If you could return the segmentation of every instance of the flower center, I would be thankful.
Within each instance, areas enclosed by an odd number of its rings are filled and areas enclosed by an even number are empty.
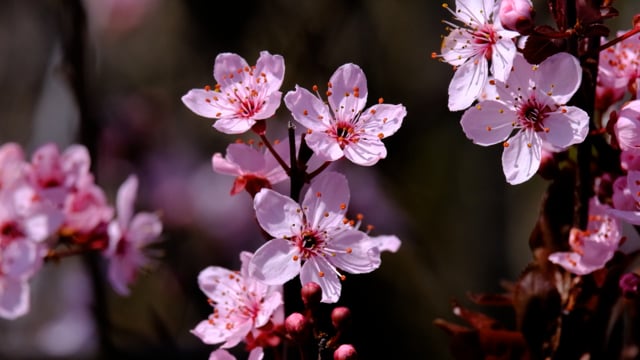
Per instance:
[[[322,251],[323,245],[325,242],[324,237],[316,231],[306,230],[297,238],[295,242],[303,259],[306,259],[317,254]]]
[[[338,142],[341,148],[343,148],[350,143],[354,143],[358,141],[358,137],[355,132],[354,127],[351,123],[343,121],[339,121],[332,130],[333,134],[332,134]]]
[[[537,102],[535,98],[529,98],[524,103],[517,105],[517,118],[520,125],[526,129],[532,129],[535,131],[543,131],[548,132],[548,128],[544,128],[544,120],[546,117],[546,113],[551,109]]]
[[[24,235],[17,223],[13,221],[9,221],[4,223],[0,226],[0,240],[3,239],[9,239],[9,240],[18,238],[24,236]]]
[[[491,60],[492,54],[492,46],[496,44],[496,34],[492,24],[484,24],[480,27],[479,27],[472,32],[473,43],[481,48],[484,55],[488,60]]]

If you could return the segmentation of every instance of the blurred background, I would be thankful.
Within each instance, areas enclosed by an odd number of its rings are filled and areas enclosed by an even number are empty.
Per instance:
[[[28,152],[49,141],[64,147],[82,140],[92,151],[97,180],[114,203],[117,188],[131,172],[140,176],[139,210],[161,212],[165,226],[159,260],[133,287],[131,297],[118,297],[103,280],[92,275],[82,258],[70,258],[44,267],[32,281],[31,313],[15,321],[0,320],[0,359],[207,359],[212,348],[188,332],[212,311],[197,285],[197,274],[209,265],[239,268],[239,251],[254,251],[263,241],[252,219],[252,203],[248,194],[229,195],[233,178],[213,173],[210,158],[237,138],[212,130],[213,121],[191,113],[179,100],[189,89],[215,83],[212,77],[214,59],[219,52],[235,52],[254,65],[261,49],[284,56],[286,69],[283,94],[299,85],[325,84],[337,67],[348,62],[357,63],[367,75],[370,105],[382,96],[387,103],[406,105],[408,114],[400,131],[385,141],[389,156],[373,167],[361,168],[341,161],[339,169],[348,175],[352,192],[350,211],[365,214],[364,222],[376,226],[372,234],[397,234],[404,243],[397,254],[384,253],[382,267],[372,274],[348,276],[339,304],[353,308],[354,324],[351,339],[362,359],[405,358],[449,359],[449,336],[432,324],[436,317],[458,322],[450,310],[453,299],[470,306],[466,293],[502,292],[501,282],[514,280],[530,259],[527,242],[546,183],[538,177],[520,186],[510,186],[504,181],[500,161],[500,147],[481,148],[466,139],[458,123],[461,115],[447,110],[447,87],[452,74],[451,67],[430,58],[433,51],[438,52],[449,14],[439,2],[410,0],[287,0],[239,1],[151,0],[2,0],[0,6],[0,143],[19,142]],[[615,1],[622,16],[610,24],[613,30],[630,28],[632,16],[640,11],[638,1]],[[270,138],[282,136],[290,116],[283,104],[268,125]],[[536,1],[540,22],[544,22],[545,1]]]

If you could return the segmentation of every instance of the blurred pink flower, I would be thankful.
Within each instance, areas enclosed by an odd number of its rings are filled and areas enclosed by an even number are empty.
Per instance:
[[[570,233],[569,244],[572,250],[571,252],[556,252],[549,255],[549,260],[563,267],[568,271],[577,275],[585,275],[602,268],[613,256],[618,247],[622,237],[620,225],[616,219],[609,215],[610,208],[599,203],[595,197],[590,201],[589,216],[589,220],[586,231],[575,228],[571,229]]]
[[[215,153],[212,158],[212,167],[215,172],[236,177],[230,195],[234,195],[246,189],[253,196],[264,187],[270,188],[275,184],[279,183],[288,179],[288,175],[272,154],[266,147],[262,146],[262,151],[248,144],[240,143],[229,144],[226,150],[226,156],[224,157],[219,153]],[[289,159],[289,153],[288,142],[280,142],[273,147],[286,163]]]
[[[299,86],[293,91],[288,92],[285,97],[285,103],[295,119],[308,129],[305,141],[317,156],[327,161],[333,161],[345,157],[358,165],[371,166],[387,156],[387,151],[381,139],[392,135],[399,129],[407,112],[404,105],[378,104],[364,110],[368,94],[366,78],[361,68],[354,64],[345,64],[338,68],[331,77],[327,93],[328,105],[318,96]]]
[[[632,36],[600,52],[596,91],[596,109],[605,110],[611,105],[624,98],[627,91],[631,90],[634,96],[639,89],[632,90],[640,76],[640,38],[637,36]],[[627,31],[618,31],[617,36],[623,35]]]
[[[115,291],[121,295],[126,295],[130,293],[129,287],[136,279],[139,269],[147,265],[149,260],[144,252],[144,247],[157,240],[162,231],[162,224],[158,215],[144,212],[133,214],[138,185],[138,178],[132,174],[119,188],[116,201],[117,211],[117,218],[110,223],[108,228],[109,238],[109,245],[104,254],[110,261],[108,276],[110,282]]]
[[[640,100],[635,100],[627,103],[621,108],[614,126],[614,130],[619,147],[624,151],[631,151],[640,154]]]
[[[264,120],[273,116],[280,105],[282,94],[279,90],[283,80],[285,67],[283,57],[279,55],[272,55],[266,51],[262,51],[255,66],[250,67],[243,57],[232,53],[221,53],[216,58],[214,68],[214,77],[217,83],[212,90],[208,85],[203,89],[193,89],[181,98],[183,102],[192,112],[204,117],[218,119],[213,126],[218,130],[227,134],[237,134],[246,132],[259,120]]]
[[[344,222],[350,195],[347,180],[342,174],[328,171],[311,182],[301,205],[290,198],[268,189],[264,189],[255,196],[254,203],[257,219],[262,228],[274,238],[259,248],[252,259],[249,269],[251,275],[268,284],[276,285],[283,284],[299,274],[301,283],[315,282],[322,287],[322,301],[329,303],[337,302],[340,296],[342,275],[337,269],[356,274],[371,272],[380,266],[379,250],[372,246],[367,235]]]
[[[223,349],[218,349],[210,354],[209,360],[236,360],[236,357],[231,354],[227,351]],[[259,360],[263,359],[264,355],[263,349],[260,347],[252,349],[247,358],[249,360]]]
[[[560,150],[584,140],[588,132],[589,115],[577,107],[565,105],[577,90],[581,82],[582,70],[577,59],[568,53],[558,53],[546,59],[539,65],[530,65],[522,55],[517,55],[514,61],[512,73],[504,83],[499,81],[495,82],[500,100],[485,100],[470,108],[462,115],[461,124],[467,137],[479,145],[486,146],[502,143],[504,147],[502,159],[503,170],[507,181],[511,184],[520,184],[531,178],[538,170],[541,163],[543,146],[552,149]]]
[[[24,153],[22,147],[16,143],[6,143],[0,147],[0,191],[4,188],[9,187],[14,182],[25,177],[27,173],[27,165],[25,161]]]
[[[199,287],[208,297],[210,302],[214,307],[214,311],[207,320],[202,321],[191,332],[207,344],[218,344],[222,343],[221,348],[232,348],[242,341],[250,334],[258,333],[258,329],[268,324],[277,313],[283,304],[281,287],[265,285],[248,274],[248,266],[253,254],[246,252],[241,252],[240,257],[242,264],[240,272],[232,271],[221,267],[213,266],[207,268],[200,272],[198,279]]]

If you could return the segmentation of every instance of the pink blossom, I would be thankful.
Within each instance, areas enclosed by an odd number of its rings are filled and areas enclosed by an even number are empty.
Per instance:
[[[0,241],[0,318],[14,319],[28,313],[30,305],[30,290],[28,281],[36,272],[41,267],[46,250],[46,248],[40,244],[35,243],[23,237],[17,237],[9,241],[5,238]]]
[[[451,10],[446,4],[443,5],[461,25],[445,22],[450,28],[451,32],[443,39],[440,56],[433,54],[455,67],[455,73],[450,83],[448,92],[449,96],[448,106],[451,111],[463,110],[469,107],[481,94],[487,83],[490,71],[497,81],[505,81],[509,74],[516,52],[516,46],[513,39],[519,35],[517,32],[505,30],[500,23],[499,19],[495,19],[496,0],[456,0],[456,11]]]
[[[301,283],[316,282],[322,289],[322,301],[329,303],[338,301],[341,290],[340,280],[344,278],[338,269],[355,274],[371,272],[380,265],[380,256],[377,248],[372,246],[366,233],[357,230],[344,221],[350,196],[347,180],[343,175],[333,172],[327,172],[316,178],[309,187],[300,205],[290,198],[268,189],[261,190],[253,200],[257,219],[262,228],[274,238],[266,243],[257,250],[250,264],[250,274],[259,280],[272,285],[283,284],[299,274]]]
[[[621,232],[621,226],[615,218],[609,215],[610,211],[610,207],[600,204],[595,197],[590,201],[589,216],[589,222],[585,231],[575,228],[571,229],[570,233],[569,244],[572,250],[571,252],[557,252],[549,255],[549,260],[563,267],[568,271],[577,275],[584,275],[604,267],[607,262],[612,258],[619,244],[622,237]]]
[[[236,177],[231,193],[233,196],[246,188],[253,195],[259,191],[263,187],[271,188],[272,185],[279,183],[288,179],[288,175],[272,154],[264,146],[262,151],[242,142],[228,145],[225,158],[219,153],[215,153],[212,158],[212,162],[213,170],[219,173]],[[288,143],[284,142],[280,142],[274,146],[277,152],[282,155],[283,161],[288,161]]]
[[[596,92],[596,109],[606,110],[611,105],[624,98],[625,94],[635,86],[637,81],[640,77],[640,38],[637,36],[632,36],[600,52]],[[623,35],[627,31],[618,31],[617,36]],[[635,95],[637,90],[631,92]]]
[[[266,51],[262,51],[255,66],[250,67],[244,59],[236,54],[230,53],[219,54],[216,58],[214,68],[214,77],[217,83],[212,90],[208,85],[203,89],[193,89],[181,98],[183,103],[196,114],[204,117],[218,119],[213,126],[219,131],[229,134],[237,134],[246,132],[259,120],[267,119],[273,116],[280,105],[282,94],[279,90],[284,76],[284,59],[279,55],[272,55]]]
[[[619,219],[635,225],[640,225],[640,170],[629,170],[626,176],[621,176],[614,181],[612,198],[614,209],[609,210],[609,213]]]
[[[242,264],[240,272],[236,272],[220,267],[212,266],[201,271],[198,277],[198,283],[201,289],[208,297],[210,302],[214,307],[214,311],[207,320],[200,322],[191,332],[207,344],[222,344],[220,348],[232,348],[248,336],[257,334],[260,328],[268,324],[283,305],[281,287],[271,286],[262,283],[248,274],[248,267],[253,254],[243,251],[240,256]]]
[[[231,354],[225,349],[218,349],[210,354],[209,360],[236,360],[236,357]],[[264,356],[263,348],[259,347],[252,349],[247,359],[250,360],[262,360]]]
[[[162,224],[157,214],[143,212],[133,215],[135,199],[138,187],[138,178],[132,174],[119,188],[116,201],[117,211],[117,218],[108,225],[109,245],[105,254],[110,260],[108,275],[109,280],[115,291],[121,295],[129,295],[129,285],[135,281],[140,268],[145,266],[150,262],[144,252],[144,247],[157,240],[162,231]]]
[[[106,196],[101,188],[92,182],[92,177],[87,177],[87,180],[91,179],[91,181],[85,181],[74,191],[67,195],[63,206],[63,210],[65,215],[64,233],[75,233],[88,234],[101,224],[106,224],[112,220],[114,213],[113,209],[107,202]]]
[[[27,166],[25,162],[24,152],[19,144],[15,143],[8,143],[0,146],[0,191],[4,188],[11,186],[11,184],[25,177],[27,173]]]
[[[366,79],[362,69],[354,64],[346,64],[336,69],[329,82],[329,90],[327,91],[328,105],[318,96],[299,86],[285,96],[285,103],[295,119],[308,129],[305,141],[317,156],[327,161],[333,161],[345,157],[356,164],[370,166],[386,157],[387,151],[381,139],[392,135],[399,129],[406,114],[406,109],[403,105],[379,104],[364,110],[368,93]]]
[[[531,178],[537,171],[541,162],[543,146],[557,151],[583,141],[587,135],[589,118],[586,112],[576,107],[563,105],[569,101],[580,85],[582,71],[577,59],[567,53],[558,53],[548,58],[539,65],[531,65],[519,54],[514,61],[512,73],[505,83],[499,81],[495,82],[500,97],[495,100],[486,100],[467,110],[462,116],[461,123],[466,136],[478,145],[486,146],[502,143],[504,147],[502,162],[504,173],[508,183],[519,184]]]
[[[614,126],[614,130],[619,147],[624,151],[632,151],[640,154],[640,100],[634,100],[624,105],[620,111],[618,118]]]
[[[499,14],[499,18],[502,25],[507,29],[517,31],[521,33],[528,33],[532,28],[534,24],[533,22],[534,8],[531,0],[502,0],[500,3]]]

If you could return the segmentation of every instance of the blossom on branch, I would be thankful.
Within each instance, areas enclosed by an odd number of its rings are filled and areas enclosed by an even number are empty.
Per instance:
[[[518,36],[518,32],[505,30],[497,17],[496,0],[456,0],[456,11],[451,10],[446,3],[442,5],[453,14],[455,20],[461,23],[460,25],[445,21],[449,27],[450,33],[443,39],[440,55],[433,54],[433,58],[439,58],[454,66],[455,72],[449,86],[449,97],[448,106],[451,111],[463,110],[469,107],[481,94],[488,80],[489,72],[499,81],[505,81],[509,74],[516,51],[516,46],[513,39]]]
[[[595,197],[590,201],[589,214],[589,220],[586,230],[581,230],[573,227],[570,232],[569,244],[571,247],[572,252],[556,252],[549,255],[549,260],[561,266],[571,273],[578,275],[585,275],[604,267],[607,262],[612,258],[620,243],[622,236],[621,231],[621,227],[617,219],[610,215],[608,206],[600,204]]]
[[[280,286],[270,286],[258,281],[249,275],[248,270],[249,262],[253,255],[248,252],[242,252],[240,256],[242,264],[240,272],[232,271],[221,267],[211,266],[201,271],[198,277],[198,284],[207,297],[214,310],[207,320],[201,321],[191,332],[207,344],[222,344],[220,348],[232,348],[249,336],[258,337],[261,328],[273,321],[283,322],[284,319],[273,318],[279,315],[283,301]],[[225,352],[217,354],[223,356]]]
[[[309,187],[301,204],[272,190],[262,189],[253,200],[257,219],[262,228],[274,238],[259,248],[252,259],[249,268],[250,274],[259,280],[272,285],[283,284],[299,274],[301,283],[316,282],[322,289],[322,301],[328,303],[338,302],[341,291],[341,280],[345,278],[338,269],[355,274],[371,272],[380,266],[380,251],[365,233],[355,229],[345,218],[350,195],[347,181],[343,174],[328,172],[316,178]]]
[[[116,201],[117,211],[117,218],[108,225],[109,243],[108,248],[105,252],[105,256],[110,260],[108,275],[109,280],[114,290],[121,295],[129,295],[129,287],[135,280],[140,269],[148,264],[149,260],[144,252],[144,248],[151,243],[157,241],[162,229],[162,224],[157,214],[144,212],[133,214],[138,185],[138,178],[132,174],[119,188]]]
[[[280,105],[282,94],[279,90],[284,77],[284,59],[279,55],[273,55],[266,51],[262,51],[256,65],[250,67],[244,58],[232,53],[221,53],[216,58],[214,68],[214,77],[217,83],[213,88],[206,86],[202,89],[193,89],[181,98],[183,102],[192,112],[204,117],[218,119],[212,126],[225,134],[237,134],[247,132],[257,121],[267,119],[273,116]]]
[[[495,100],[485,100],[466,110],[461,119],[462,128],[468,138],[478,145],[485,146],[502,143],[504,147],[502,159],[503,170],[507,181],[511,184],[519,184],[528,180],[536,173],[540,166],[543,146],[558,151],[565,149],[571,145],[584,141],[589,129],[589,115],[580,108],[565,105],[580,86],[582,70],[577,59],[568,53],[558,53],[548,58],[539,65],[530,65],[520,54],[515,58],[510,75],[505,82],[495,81],[498,95]]]
[[[320,97],[297,85],[295,91],[288,92],[285,97],[285,103],[296,121],[308,129],[305,141],[317,156],[327,161],[334,161],[344,157],[359,165],[371,166],[387,156],[387,151],[382,139],[392,135],[399,129],[406,114],[405,106],[380,103],[364,110],[368,94],[366,78],[361,68],[354,64],[345,64],[338,68],[330,78],[327,92],[328,106]]]

